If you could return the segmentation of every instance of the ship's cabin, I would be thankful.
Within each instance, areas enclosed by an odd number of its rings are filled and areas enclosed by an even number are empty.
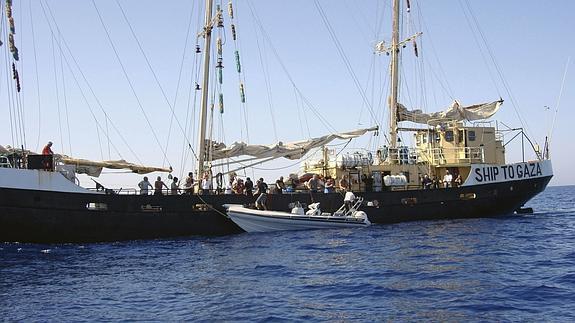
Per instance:
[[[454,180],[460,175],[463,183],[469,174],[472,164],[492,164],[496,165],[505,163],[505,149],[502,136],[491,123],[485,122],[466,125],[461,122],[451,122],[425,128],[400,128],[399,131],[413,133],[413,146],[401,146],[394,148],[382,146],[375,153],[369,152],[357,152],[350,154],[340,154],[325,148],[322,158],[302,164],[302,172],[307,173],[316,173],[326,177],[339,179],[345,177],[353,191],[362,191],[366,189],[364,178],[369,177],[373,178],[373,191],[388,189],[423,189],[422,181],[426,173],[430,179],[436,178],[443,185],[442,180],[448,170]]]

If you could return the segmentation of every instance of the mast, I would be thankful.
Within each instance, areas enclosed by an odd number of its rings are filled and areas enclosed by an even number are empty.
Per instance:
[[[201,99],[200,118],[198,141],[198,146],[199,154],[198,152],[197,178],[200,179],[203,174],[204,168],[206,149],[205,141],[206,137],[206,132],[207,114],[209,90],[210,58],[212,23],[212,16],[213,0],[206,0],[205,24],[203,34],[205,39],[204,46],[204,59],[202,91]]]
[[[396,148],[397,144],[397,114],[398,92],[399,70],[399,6],[399,0],[393,0],[393,13],[392,32],[391,55],[391,94],[389,102],[390,106],[390,124],[389,128],[390,140],[390,148]]]

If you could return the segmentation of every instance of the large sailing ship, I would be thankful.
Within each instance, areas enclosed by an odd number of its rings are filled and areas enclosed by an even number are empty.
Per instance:
[[[389,223],[418,220],[477,217],[491,217],[513,213],[546,187],[553,175],[548,153],[536,152],[537,160],[506,164],[505,147],[499,129],[488,123],[475,122],[489,118],[501,107],[502,100],[465,107],[456,102],[444,112],[428,114],[418,111],[410,111],[399,102],[399,54],[406,43],[415,41],[420,33],[401,41],[399,32],[400,0],[393,0],[393,30],[391,44],[379,43],[375,51],[390,54],[389,142],[372,153],[333,154],[327,146],[333,140],[354,138],[381,130],[377,126],[289,143],[279,143],[267,146],[237,142],[229,146],[214,142],[208,134],[210,130],[208,124],[210,89],[212,30],[222,23],[223,11],[218,7],[214,10],[213,0],[207,0],[204,30],[202,95],[197,152],[197,179],[212,172],[218,163],[237,164],[244,168],[279,158],[298,159],[314,150],[321,150],[321,159],[305,161],[302,168],[303,173],[345,181],[347,187],[368,202],[363,208],[372,223]],[[242,232],[239,228],[225,216],[224,204],[248,204],[254,202],[255,197],[242,194],[210,194],[197,188],[193,194],[158,195],[127,194],[114,189],[92,190],[79,186],[76,181],[76,173],[98,174],[102,168],[125,169],[141,174],[170,169],[141,166],[123,161],[95,162],[63,156],[36,155],[22,148],[11,147],[0,152],[0,240],[26,242],[82,242],[161,238],[197,235],[218,235]],[[294,184],[294,190],[283,194],[269,194],[267,204],[270,210],[285,211],[294,202],[305,204],[320,202],[323,211],[334,212],[343,202],[343,192],[314,193]],[[397,138],[400,131],[413,133],[415,147],[402,146]],[[11,24],[11,1],[6,1],[6,15]],[[10,48],[16,61],[17,51],[10,33]],[[413,128],[400,127],[403,121],[421,125]],[[214,68],[221,70],[221,61]],[[16,64],[13,77],[17,79]]]

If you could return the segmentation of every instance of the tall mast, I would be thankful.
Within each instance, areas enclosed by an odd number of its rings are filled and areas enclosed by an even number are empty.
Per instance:
[[[390,125],[389,129],[390,133],[390,144],[391,148],[396,148],[397,144],[397,114],[398,92],[399,70],[399,6],[399,0],[393,0],[393,11],[391,55],[391,94],[389,102],[390,106]]]
[[[201,100],[199,134],[198,152],[197,179],[201,178],[204,168],[206,147],[205,143],[206,135],[207,111],[208,104],[209,88],[210,60],[211,37],[212,27],[212,14],[213,0],[206,0],[205,23],[203,34],[205,40],[204,47],[204,58],[202,92]]]

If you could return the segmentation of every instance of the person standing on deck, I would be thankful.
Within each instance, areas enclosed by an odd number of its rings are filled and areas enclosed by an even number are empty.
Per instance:
[[[171,195],[178,195],[179,193],[179,185],[178,178],[176,177],[174,177],[172,182],[171,185]]]
[[[335,184],[334,179],[330,177],[326,181],[324,189],[324,193],[331,193],[335,192]]]
[[[307,187],[312,193],[319,192],[322,186],[320,182],[319,177],[317,174],[314,174],[312,178],[308,180],[308,181],[306,184]]]
[[[450,170],[446,170],[446,174],[444,175],[443,180],[444,186],[445,188],[452,187],[452,182],[453,178],[449,171]]]
[[[276,186],[276,193],[278,194],[282,194],[284,189],[286,188],[284,181],[284,180],[283,176],[280,176],[278,180],[277,180],[275,184]]]
[[[188,176],[185,180],[184,186],[184,190],[186,194],[192,194],[193,192],[193,187],[194,183],[193,172],[189,172],[188,175]]]
[[[433,183],[431,179],[430,179],[428,174],[425,174],[422,180],[422,185],[424,189],[431,189]]]
[[[50,140],[44,147],[42,151],[43,159],[43,164],[44,170],[49,170],[49,171],[53,170],[53,154],[54,154],[51,148],[53,144]]]
[[[266,202],[267,200],[267,193],[268,187],[266,183],[264,182],[263,178],[260,178],[257,182],[257,186],[258,190],[257,192],[259,195],[255,203],[257,208],[261,210],[267,210]]]
[[[460,174],[457,174],[456,179],[454,181],[455,187],[460,187],[462,184],[462,179]]]
[[[344,175],[339,181],[339,189],[342,191],[346,191],[348,188],[348,183]]]
[[[143,195],[148,195],[148,188],[154,188],[148,180],[148,177],[144,177],[144,179],[140,182],[139,182],[138,186],[140,189],[140,194]]]
[[[249,197],[253,196],[253,190],[254,186],[253,183],[249,177],[246,178],[245,187],[245,194]]]
[[[156,182],[155,180],[154,189],[154,195],[163,195],[162,190],[165,186],[166,189],[168,189],[167,185],[162,181],[160,176],[158,176]]]
[[[369,174],[364,176],[366,177],[362,179],[364,180],[363,181],[365,186],[365,192],[372,192],[373,190],[373,181],[374,183],[373,177]]]
[[[212,184],[211,172],[205,172],[203,176],[203,178],[201,182],[202,194],[211,194],[211,191],[213,187]]]

